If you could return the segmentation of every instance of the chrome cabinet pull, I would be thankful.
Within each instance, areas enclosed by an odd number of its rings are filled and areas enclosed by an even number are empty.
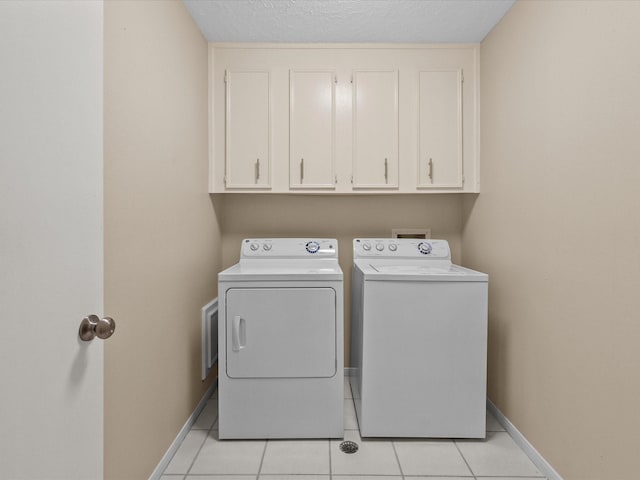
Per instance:
[[[304,177],[304,158],[301,158],[300,167],[300,181],[302,184]]]
[[[429,166],[428,176],[432,184],[433,182],[433,163],[432,158],[429,158],[428,166]]]
[[[388,160],[389,159],[385,158],[384,163],[384,171],[385,183],[388,183]]]
[[[255,166],[255,181],[257,184],[260,177],[260,163],[259,158],[257,158]]]

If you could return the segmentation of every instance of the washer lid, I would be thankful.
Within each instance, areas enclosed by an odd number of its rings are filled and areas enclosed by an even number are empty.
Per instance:
[[[365,281],[381,281],[385,280],[400,281],[439,281],[488,282],[488,275],[484,273],[465,268],[454,264],[444,265],[433,265],[426,263],[419,262],[384,260],[358,259],[354,261],[354,266],[363,272]]]

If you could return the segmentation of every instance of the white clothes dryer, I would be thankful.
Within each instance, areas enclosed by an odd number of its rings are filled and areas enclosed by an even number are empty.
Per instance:
[[[336,239],[277,238],[273,239],[247,239],[242,241],[240,262],[219,274],[219,384],[219,438],[335,438],[343,436],[343,391],[344,387],[343,332],[343,275],[338,262],[338,248]]]
[[[350,379],[360,432],[363,437],[419,437],[484,438],[486,418],[487,301],[488,275],[451,264],[449,244],[444,240],[390,239],[355,239],[352,284],[351,349],[350,357],[353,374]]]

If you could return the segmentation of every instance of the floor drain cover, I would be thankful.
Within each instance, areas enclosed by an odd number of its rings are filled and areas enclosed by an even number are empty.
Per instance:
[[[343,441],[340,445],[340,450],[345,453],[350,454],[356,453],[358,450],[358,445],[356,442],[348,441]]]

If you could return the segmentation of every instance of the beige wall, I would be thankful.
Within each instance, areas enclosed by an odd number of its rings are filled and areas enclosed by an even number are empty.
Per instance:
[[[105,479],[143,479],[149,476],[210,384],[200,381],[200,308],[216,294],[216,273],[220,268],[220,234],[216,209],[207,191],[208,164],[207,103],[207,44],[181,2],[123,2],[107,1],[105,8],[105,311],[117,320],[116,334],[105,343]]]
[[[490,273],[489,396],[566,480],[638,478],[637,458],[640,426],[640,325],[637,302],[640,285],[640,127],[640,2],[519,1],[484,41],[481,50],[482,194],[466,198],[462,244],[464,264]]]
[[[228,267],[239,260],[241,239],[251,237],[318,237],[337,238],[339,246],[339,262],[344,273],[345,291],[345,365],[349,362],[350,304],[352,256],[352,240],[357,237],[390,237],[393,228],[431,228],[432,238],[443,238],[449,241],[454,262],[460,259],[462,196],[454,194],[428,195],[410,195],[344,196],[225,194],[213,195],[215,199],[224,196],[222,223],[223,239],[223,266]]]

